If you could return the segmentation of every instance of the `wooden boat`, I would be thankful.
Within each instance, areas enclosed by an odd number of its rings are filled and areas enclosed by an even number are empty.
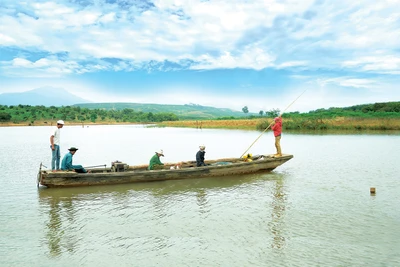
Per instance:
[[[38,184],[51,188],[56,187],[71,187],[82,186],[103,185],[144,182],[197,178],[202,178],[231,175],[237,175],[264,172],[269,172],[291,159],[294,155],[284,154],[280,157],[274,157],[271,155],[259,155],[253,156],[247,159],[239,158],[226,158],[214,160],[205,160],[206,166],[196,167],[196,161],[180,162],[180,169],[170,169],[179,164],[173,163],[166,163],[162,169],[158,170],[147,170],[148,165],[129,166],[125,163],[115,162],[108,169],[105,165],[103,168],[91,168],[89,173],[77,173],[73,171],[64,171],[52,172],[49,170],[42,170],[42,163],[38,174]]]

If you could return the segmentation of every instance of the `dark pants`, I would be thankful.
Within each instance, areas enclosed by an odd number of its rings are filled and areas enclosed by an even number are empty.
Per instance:
[[[75,172],[80,173],[87,173],[87,170],[82,167],[82,165],[74,165],[72,166]]]

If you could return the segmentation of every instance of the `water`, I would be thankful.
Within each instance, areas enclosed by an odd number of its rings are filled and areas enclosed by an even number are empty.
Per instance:
[[[400,134],[335,134],[285,133],[281,141],[283,152],[293,154],[294,158],[270,173],[253,175],[107,186],[58,189],[36,188],[36,176],[40,163],[50,166],[49,127],[1,127],[0,132],[1,201],[0,206],[0,266],[269,266],[400,266],[400,193],[399,172]],[[86,166],[108,164],[117,159],[131,165],[146,164],[157,149],[164,149],[163,162],[193,160],[199,144],[206,144],[206,159],[240,156],[261,133],[254,131],[163,128],[147,128],[140,125],[79,127],[66,125],[61,131],[61,150],[63,155],[71,145],[80,148],[74,157],[74,163]],[[274,153],[274,141],[271,132],[267,132],[248,151],[253,154]],[[370,196],[369,187],[376,187],[376,195]]]

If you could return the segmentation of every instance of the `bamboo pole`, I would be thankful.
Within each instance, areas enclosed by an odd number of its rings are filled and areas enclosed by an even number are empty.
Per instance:
[[[102,165],[91,166],[83,167],[86,169],[87,168],[91,168],[104,167],[105,169],[106,165],[106,164]]]
[[[273,120],[255,140],[247,149],[240,157],[241,159],[248,151],[258,140],[266,131],[270,128],[274,121]],[[306,92],[308,88],[307,88],[291,103],[284,109],[279,116],[280,118],[284,112],[288,109]]]

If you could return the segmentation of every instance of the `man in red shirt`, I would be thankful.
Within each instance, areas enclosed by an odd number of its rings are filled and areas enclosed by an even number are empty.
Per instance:
[[[282,119],[281,117],[277,117],[274,119],[274,123],[271,128],[273,130],[275,138],[275,145],[277,152],[274,156],[274,157],[278,157],[282,156],[281,148],[280,143],[281,136],[282,130]]]

